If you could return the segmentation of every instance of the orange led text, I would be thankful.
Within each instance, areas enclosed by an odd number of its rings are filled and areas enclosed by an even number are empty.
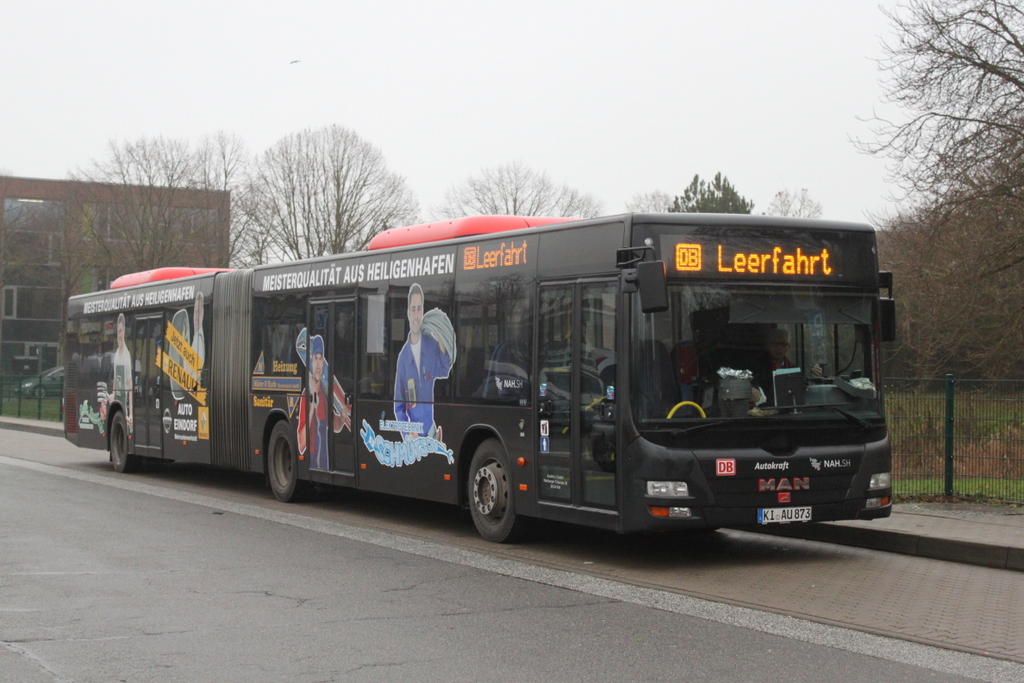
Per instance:
[[[792,253],[778,246],[774,247],[770,253],[751,253],[738,251],[730,253],[724,246],[718,244],[717,272],[724,273],[783,274],[788,275],[821,275],[828,276],[833,274],[834,267],[828,263],[831,255],[826,247],[819,252],[805,252],[799,247]]]
[[[676,270],[680,271],[699,272],[702,270],[702,245],[698,244],[677,244],[675,251],[675,260]]]
[[[521,246],[516,247],[514,241],[506,245],[503,241],[499,248],[482,252],[479,246],[467,246],[463,253],[463,270],[480,269],[513,266],[527,263],[527,243],[524,239]]]

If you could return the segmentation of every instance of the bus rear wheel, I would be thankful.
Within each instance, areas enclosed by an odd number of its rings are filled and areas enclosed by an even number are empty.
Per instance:
[[[298,480],[298,450],[293,429],[288,421],[281,420],[274,427],[270,437],[267,458],[267,467],[268,477],[272,491],[279,501],[288,503],[305,501],[309,498],[311,491],[311,483]]]
[[[485,540],[500,543],[510,543],[523,539],[527,530],[527,519],[516,514],[511,490],[512,484],[508,458],[502,445],[495,439],[487,439],[477,448],[471,462],[468,480],[468,496],[471,515],[478,531]]]
[[[118,411],[114,416],[112,421],[109,445],[110,451],[110,458],[115,470],[120,473],[132,473],[138,471],[141,463],[139,456],[129,453],[129,435],[127,422],[122,411]]]

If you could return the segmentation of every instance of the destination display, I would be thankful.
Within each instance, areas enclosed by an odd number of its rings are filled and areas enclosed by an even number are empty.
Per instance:
[[[844,275],[841,248],[838,243],[771,237],[731,235],[723,239],[701,235],[672,236],[666,235],[662,237],[662,253],[670,274],[697,274],[714,277],[762,279],[766,277],[774,278],[825,281],[838,280]]]

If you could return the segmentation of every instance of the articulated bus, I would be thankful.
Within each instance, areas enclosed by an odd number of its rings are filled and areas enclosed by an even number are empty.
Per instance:
[[[880,344],[894,336],[891,275],[878,272],[875,236],[870,225],[737,215],[633,214],[585,220],[477,216],[384,231],[364,251],[229,271],[162,269],[122,277],[108,290],[69,299],[65,437],[80,447],[108,450],[115,470],[128,473],[149,462],[185,461],[263,474],[280,501],[302,501],[324,486],[349,487],[465,506],[482,536],[498,543],[521,538],[528,521],[544,519],[632,532],[888,517],[891,512],[891,457],[879,380]]]

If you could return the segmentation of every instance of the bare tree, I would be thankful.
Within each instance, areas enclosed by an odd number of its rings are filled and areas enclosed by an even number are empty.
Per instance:
[[[253,159],[244,141],[236,135],[220,131],[213,135],[204,137],[196,147],[195,152],[198,173],[197,182],[205,189],[227,191],[232,191],[243,183]]]
[[[248,208],[251,202],[249,177],[254,168],[255,159],[242,139],[232,134],[219,132],[214,135],[203,138],[196,149],[200,182],[204,188],[231,192],[230,213],[230,230],[228,244],[228,261],[232,266],[241,267],[252,266],[266,262],[268,247],[273,241],[267,231],[253,221],[253,212]]]
[[[95,265],[108,270],[110,276],[170,265],[190,265],[212,267],[228,265],[227,223],[230,202],[229,194],[207,184],[216,180],[205,176],[204,157],[186,142],[157,137],[122,143],[111,142],[107,158],[93,162],[92,166],[76,174],[74,179],[90,182],[81,201],[90,221],[92,237],[99,248],[100,262]]]
[[[920,373],[954,372],[1003,377],[1024,375],[1023,302],[1020,285],[1024,256],[1024,10],[1019,2],[1003,0],[907,0],[888,14],[896,30],[896,37],[886,45],[881,67],[887,74],[888,101],[902,109],[902,117],[876,120],[879,141],[860,144],[863,150],[890,159],[893,178],[902,186],[913,203],[887,222],[887,230],[879,234],[882,265],[893,270],[898,284],[903,332],[894,363]]]
[[[98,261],[98,246],[92,238],[86,220],[91,214],[88,208],[89,193],[84,191],[79,187],[69,187],[68,191],[52,219],[51,246],[50,261],[56,264],[59,275],[60,299],[65,301],[71,296],[80,292],[85,278]],[[58,363],[64,363],[65,335],[58,333]],[[67,307],[61,304],[60,311],[61,320],[60,327],[61,331],[67,329]]]
[[[1024,303],[1019,294],[1019,274],[1007,269],[992,269],[990,257],[985,251],[970,247],[981,233],[1001,243],[1013,232],[1019,240],[1021,219],[987,210],[979,211],[973,206],[961,206],[951,213],[945,206],[941,209],[915,208],[894,219],[890,229],[879,232],[879,254],[882,267],[893,272],[896,282],[900,329],[896,346],[890,350],[889,369],[902,375],[932,377],[952,371],[958,375],[1005,379],[1024,376]]]
[[[436,218],[455,218],[470,215],[501,215],[575,217],[586,218],[600,215],[603,208],[600,202],[593,196],[565,185],[556,185],[546,173],[538,173],[517,161],[494,168],[484,168],[478,176],[471,176],[461,183],[450,188],[445,194],[443,204],[433,210]]]
[[[269,220],[264,224],[259,219],[262,210],[259,205],[255,182],[250,180],[232,192],[232,218],[230,248],[230,264],[235,267],[249,267],[279,260],[284,257],[275,246],[276,240]]]
[[[1024,8],[1015,0],[909,0],[888,14],[897,31],[896,40],[884,46],[885,56],[880,65],[887,73],[888,102],[898,105],[907,116],[902,120],[877,119],[880,142],[861,143],[864,150],[892,159],[894,177],[910,192],[941,199],[953,191],[987,194],[997,192],[1019,198],[1024,185],[1020,172],[1024,155]]]
[[[8,178],[0,175],[0,236],[0,306],[6,306],[7,293],[4,289],[10,284],[15,283],[26,268],[28,255],[23,243],[17,234],[27,228],[28,217],[23,213],[16,198],[9,197]],[[0,345],[4,337],[3,322],[7,312],[0,309]]]
[[[650,213],[663,213],[668,212],[673,205],[674,198],[668,194],[659,190],[643,194],[637,194],[627,203],[626,208],[627,212]]]
[[[787,189],[776,193],[769,205],[765,215],[774,216],[809,218],[821,218],[823,211],[821,204],[810,197],[807,189],[802,189],[798,192],[792,192]]]
[[[381,151],[348,129],[334,125],[318,130],[308,130],[286,136],[260,155],[246,193],[244,208],[249,220],[271,238],[270,242],[258,239],[249,244],[250,255],[264,259],[298,259],[362,249],[373,236],[388,228],[417,222],[418,205],[404,178],[388,170]]]

